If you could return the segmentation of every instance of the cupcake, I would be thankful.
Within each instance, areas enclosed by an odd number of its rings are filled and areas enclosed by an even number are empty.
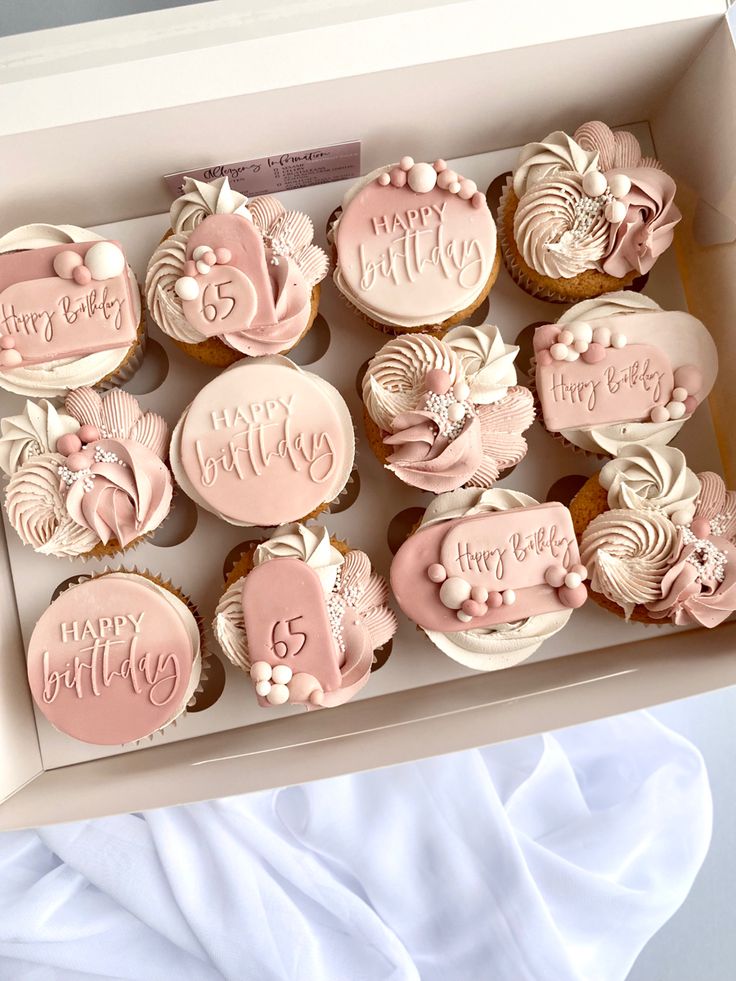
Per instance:
[[[338,391],[322,378],[301,369],[284,357],[272,357],[244,361],[229,368],[202,389],[182,415],[172,435],[171,462],[176,481],[186,494],[197,504],[231,524],[243,526],[275,526],[310,516],[326,509],[343,492],[352,471],[355,452],[354,429],[348,408]]]
[[[390,575],[392,591],[401,609],[441,651],[464,666],[484,672],[512,666],[531,656],[543,642],[565,627],[574,609],[584,605],[587,593],[583,580],[587,573],[581,562],[569,509],[558,503],[541,504],[525,494],[505,489],[468,489],[442,494],[430,504],[419,525],[394,556]]]
[[[640,445],[660,446],[669,443],[712,389],[718,370],[718,353],[711,335],[700,321],[685,312],[662,310],[652,299],[626,290],[576,304],[554,324],[537,327],[533,340],[532,378],[543,422],[547,430],[568,444],[589,454],[615,456],[621,447],[633,441]]]
[[[366,685],[374,662],[374,652],[388,642],[396,631],[396,615],[387,607],[388,589],[385,580],[374,572],[367,555],[331,538],[325,528],[309,528],[301,524],[289,524],[277,529],[270,539],[245,551],[230,574],[216,611],[213,627],[217,640],[230,661],[249,675],[261,707],[296,704],[309,708],[339,706],[353,697]]]
[[[370,446],[380,461],[408,485],[437,494],[466,486],[490,488],[503,471],[522,461],[528,446],[522,434],[534,420],[533,395],[525,388],[517,386],[514,362],[520,348],[505,344],[497,327],[488,324],[478,328],[462,325],[449,330],[441,340],[427,333],[398,337],[385,344],[370,362],[362,382],[365,426]]]
[[[97,745],[120,745],[135,742],[162,730],[184,714],[199,685],[202,666],[202,641],[198,618],[189,600],[169,583],[149,574],[122,569],[107,571],[66,588],[39,617],[27,648],[27,667],[30,690],[40,712],[54,728],[78,740]]]
[[[389,333],[440,332],[468,317],[485,299],[497,277],[500,267],[495,225],[484,196],[473,181],[458,174],[442,160],[420,164],[405,156],[399,163],[381,167],[361,179],[346,194],[330,232],[336,256],[335,284],[350,304],[367,322]]]
[[[160,415],[143,411],[131,394],[117,388],[102,395],[87,387],[68,393],[63,411],[45,400],[35,403],[28,401],[20,414],[0,420],[0,467],[9,478],[5,494],[5,508],[9,522],[23,543],[40,554],[64,557],[100,558],[129,548],[154,531],[169,514],[173,483],[164,461],[168,450],[168,426]]]
[[[0,389],[29,397],[58,397],[77,387],[89,386],[111,387],[128,381],[140,365],[145,339],[139,289],[120,245],[77,226],[36,224],[21,227],[0,237]]]
[[[635,135],[625,131],[614,132],[602,122],[594,121],[579,126],[572,138],[562,131],[551,132],[541,143],[529,143],[521,150],[517,166],[503,191],[499,213],[499,237],[505,263],[514,280],[527,292],[544,300],[571,303],[628,287],[638,277],[649,272],[658,257],[671,245],[674,227],[682,216],[674,203],[676,186],[655,158],[644,157]]]
[[[696,474],[688,468],[683,453],[674,447],[651,447],[632,444],[624,448],[582,487],[570,506],[580,543],[581,558],[589,574],[592,600],[629,621],[716,627],[736,609],[736,493],[727,489],[721,476],[710,472]]]
[[[307,215],[298,211],[287,211],[275,196],[258,196],[251,200],[231,189],[226,176],[207,184],[185,177],[182,195],[175,200],[170,209],[171,229],[153,253],[148,267],[145,290],[149,309],[156,324],[188,354],[208,366],[227,367],[243,357],[280,354],[293,348],[310,328],[317,314],[321,282],[330,267],[326,253],[313,243],[313,224]]]

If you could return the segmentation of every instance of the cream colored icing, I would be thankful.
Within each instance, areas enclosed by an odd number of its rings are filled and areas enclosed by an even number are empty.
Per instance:
[[[246,218],[252,218],[248,206],[248,198],[230,187],[228,178],[226,176],[207,183],[188,177],[184,178],[182,194],[173,201],[170,210],[171,226],[175,233],[190,233],[207,215],[222,214],[239,214]]]
[[[0,385],[9,392],[32,397],[57,397],[76,387],[93,386],[115,371],[129,357],[129,350],[114,349],[90,354],[80,358],[63,359],[40,365],[23,366],[4,372],[0,368]],[[103,240],[101,236],[86,229],[71,225],[56,226],[39,223],[20,227],[0,237],[0,254],[23,250],[44,248],[67,243]],[[140,321],[141,313],[139,289],[132,270],[128,267],[133,316],[136,323]]]
[[[654,509],[642,510],[616,509],[597,515],[584,531],[581,542],[581,560],[587,569],[593,590],[602,594],[623,609],[628,620],[637,604],[644,604],[661,599],[662,580],[676,560],[680,550],[681,532],[662,512]]]
[[[501,400],[510,388],[517,384],[517,375],[514,361],[519,352],[519,346],[505,344],[498,328],[489,324],[476,327],[461,325],[451,329],[443,338],[444,344],[450,347],[457,355],[470,391],[470,400],[476,404],[489,404]]]
[[[676,512],[687,513],[691,520],[694,513],[696,499],[700,493],[700,482],[696,474],[688,468],[684,454],[677,448],[667,446],[655,448],[632,444],[622,448],[617,457],[604,465],[599,474],[599,482],[608,492],[608,504],[610,510],[621,509],[647,510],[655,507],[670,518]]]
[[[33,457],[54,452],[57,441],[63,435],[76,432],[80,425],[78,421],[68,414],[58,411],[47,399],[37,403],[30,401],[26,402],[22,413],[0,419],[0,469],[9,477]]]
[[[444,653],[459,663],[474,670],[491,671],[513,666],[528,658],[537,651],[543,642],[563,628],[572,614],[571,608],[562,611],[534,616],[518,622],[500,625],[496,627],[476,629],[445,634],[437,631],[426,631],[428,638]],[[440,495],[429,504],[420,526],[428,526],[442,521],[484,513],[534,505],[539,502],[524,493],[502,488],[487,490],[459,490]]]
[[[563,131],[555,131],[547,136],[543,141],[528,144],[521,150],[513,178],[514,190],[518,198],[533,186],[542,181],[554,170],[565,170],[582,176],[589,171],[598,169],[599,163],[599,156],[597,151],[585,149]]]

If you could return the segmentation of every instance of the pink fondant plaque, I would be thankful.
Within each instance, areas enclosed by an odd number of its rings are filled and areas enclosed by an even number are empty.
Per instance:
[[[168,601],[147,584],[118,576],[104,576],[65,590],[41,616],[32,634],[28,650],[28,675],[31,692],[41,711],[56,728],[80,740],[99,745],[120,745],[151,734],[173,718],[190,682],[194,653],[187,629]]]
[[[294,673],[306,673],[316,677],[326,692],[340,688],[341,676],[337,661],[336,648],[329,625],[323,588],[316,572],[304,562],[296,558],[275,558],[253,569],[245,578],[242,597],[246,633],[251,661],[265,661],[272,665],[287,664]]]
[[[346,432],[347,410],[338,393],[325,382],[283,363],[246,362],[220,375],[201,391],[189,408],[181,431],[180,456],[182,465],[195,491],[211,509],[238,523],[272,525],[306,516],[321,503],[333,500],[347,479],[346,464],[353,456],[352,436]]]
[[[440,599],[441,584],[429,579],[429,566],[442,565],[447,579],[461,579],[471,587],[481,587],[490,592],[514,591],[514,603],[488,609],[486,614],[472,618],[472,628],[514,621],[530,616],[569,608],[558,598],[557,589],[545,583],[545,573],[551,568],[569,570],[581,561],[569,510],[559,503],[549,503],[440,522],[421,528],[401,546],[391,565],[391,586],[399,604],[408,617],[427,630],[450,632],[468,629],[468,624],[459,620],[456,611],[445,606]]]
[[[454,310],[464,296],[479,291],[488,279],[495,256],[495,229],[489,209],[473,207],[470,202],[437,187],[426,193],[416,193],[408,187],[383,186],[374,180],[365,186],[349,203],[341,217],[337,232],[340,272],[349,288],[368,305],[413,318],[434,316],[438,311]]]
[[[95,242],[84,242],[26,251],[0,256],[0,336],[12,337],[25,365],[42,364],[65,358],[78,357],[97,352],[130,346],[136,338],[137,325],[132,307],[127,268],[120,274],[104,280],[91,280],[83,284],[57,276],[52,263],[58,254],[64,252],[76,253],[83,258]]]

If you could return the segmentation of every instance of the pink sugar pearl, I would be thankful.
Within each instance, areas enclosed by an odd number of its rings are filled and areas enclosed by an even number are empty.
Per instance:
[[[73,278],[74,269],[84,264],[82,258],[77,252],[67,250],[57,254],[53,261],[53,269],[57,276],[64,279],[69,280]]]
[[[79,285],[86,285],[90,283],[92,278],[90,270],[86,266],[80,265],[73,270],[72,278]]]
[[[561,587],[558,591],[558,597],[565,607],[572,609],[576,609],[582,606],[586,602],[587,596],[587,590],[583,583],[573,588],[565,586]]]
[[[91,461],[87,454],[81,452],[75,452],[68,456],[66,461],[66,465],[72,472],[78,472],[86,469],[90,466]]]
[[[481,208],[486,203],[486,199],[484,194],[480,191],[476,191],[473,195],[471,199],[471,203],[474,208]]]
[[[698,406],[698,401],[694,396],[690,395],[685,398],[683,403],[685,406],[686,414],[692,414]]]
[[[698,538],[705,539],[711,534],[711,528],[710,523],[705,517],[696,517],[692,522],[690,527],[693,534]]]
[[[430,580],[435,583],[442,583],[447,577],[447,573],[444,567],[438,563],[433,563],[428,568],[427,575]]]
[[[12,368],[19,367],[23,361],[21,353],[14,349],[5,349],[0,352],[0,366],[7,368]]]
[[[70,456],[78,453],[82,448],[82,442],[80,437],[76,434],[71,433],[62,435],[57,441],[56,446],[56,451],[64,456]]]
[[[5,335],[0,338],[0,349],[5,350],[9,350],[15,348],[16,344],[15,339],[10,336]]]
[[[77,435],[82,442],[82,443],[87,444],[98,441],[101,437],[101,432],[97,427],[89,424],[84,425],[78,430]]]
[[[431,369],[425,377],[425,383],[427,390],[442,395],[446,394],[452,386],[452,379],[449,373],[441,369]]]
[[[443,172],[443,171],[447,170],[447,163],[444,159],[440,158],[435,161],[433,165],[435,170],[438,174]]]
[[[586,363],[593,364],[600,362],[605,358],[605,348],[600,344],[592,341],[581,355],[582,360]]]
[[[500,592],[496,591],[490,592],[488,597],[487,604],[489,608],[500,608],[503,604],[503,599]]]
[[[484,616],[487,612],[488,608],[485,603],[483,603],[470,599],[462,603],[462,611],[472,617],[479,617]]]
[[[390,174],[391,184],[396,187],[404,187],[407,182],[407,175],[405,171],[397,167],[391,169]]]

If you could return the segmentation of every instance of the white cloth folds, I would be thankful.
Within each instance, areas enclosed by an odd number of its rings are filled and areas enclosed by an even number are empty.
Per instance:
[[[0,836],[0,981],[96,981],[111,978],[145,981],[575,981],[623,981],[642,946],[682,903],[708,848],[711,826],[711,800],[703,762],[696,748],[643,712],[493,747],[272,792]]]

